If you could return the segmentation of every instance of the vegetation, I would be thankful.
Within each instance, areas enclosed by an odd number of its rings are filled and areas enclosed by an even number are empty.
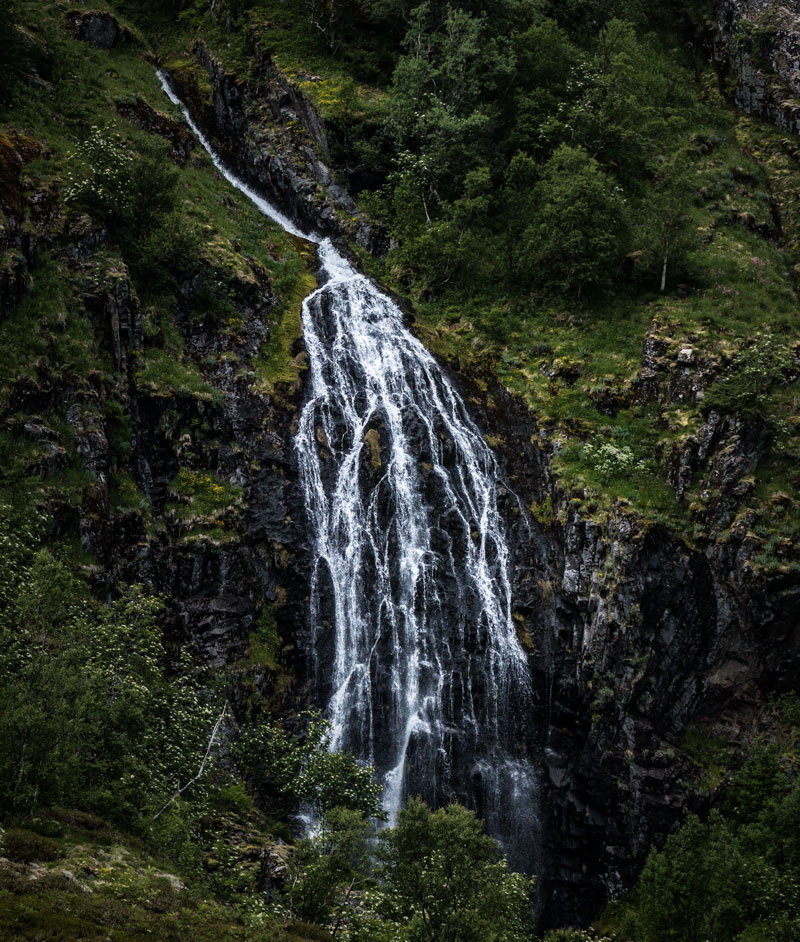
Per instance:
[[[149,62],[134,44],[101,50],[71,37],[58,3],[0,2],[0,198],[23,215],[13,238],[38,238],[38,257],[23,274],[28,293],[0,318],[0,857],[0,922],[9,938],[85,937],[466,942],[531,939],[531,880],[511,872],[474,813],[456,804],[433,811],[416,800],[385,829],[372,769],[329,749],[329,729],[317,715],[268,715],[263,702],[238,704],[236,724],[227,701],[231,676],[200,669],[171,635],[170,603],[140,586],[99,579],[100,541],[88,535],[106,476],[113,520],[139,537],[165,531],[213,550],[239,537],[246,495],[222,470],[215,423],[232,382],[272,399],[294,389],[302,371],[300,301],[313,285],[307,246],[286,236],[228,187],[199,149],[176,155],[177,113],[164,101]],[[711,74],[679,43],[669,10],[627,0],[491,0],[489,4],[360,0],[118,0],[114,11],[137,22],[163,53],[185,63],[196,31],[245,78],[252,73],[251,37],[273,52],[286,77],[314,102],[331,130],[331,157],[393,240],[387,258],[364,263],[418,304],[418,332],[437,354],[458,360],[485,389],[495,380],[525,400],[559,448],[552,465],[564,490],[587,514],[600,515],[621,502],[645,519],[678,526],[687,540],[706,541],[710,527],[701,480],[695,479],[680,502],[665,482],[668,459],[712,415],[733,416],[767,436],[768,446],[737,515],[761,547],[752,564],[770,570],[798,565],[797,280],[800,269],[796,147],[748,118],[733,118]],[[730,749],[703,728],[691,727],[682,748],[701,768],[696,789],[719,805],[652,852],[635,892],[609,910],[598,927],[621,940],[782,940],[800,935],[796,748],[763,748],[730,780]],[[645,335],[665,345],[656,381],[679,377],[682,348],[709,370],[703,397],[645,401],[637,397]],[[132,389],[152,414],[161,441],[182,444],[162,481],[148,481],[137,463]],[[278,674],[285,669],[272,607],[264,606],[238,670]],[[111,297],[141,313],[141,337],[114,348]],[[266,337],[247,359],[249,309],[273,294]],[[22,264],[19,246],[5,242],[0,275],[9,284]],[[157,135],[130,117],[142,104],[161,113]],[[541,526],[553,526],[559,511],[549,496],[533,509]],[[93,466],[86,456],[91,437],[107,439],[106,464]],[[787,696],[776,706],[782,723],[797,727],[797,701]],[[550,942],[597,938],[577,929],[547,934]],[[263,885],[263,861],[285,868],[273,887]],[[201,357],[187,324],[215,338]],[[11,229],[12,209],[0,216],[0,239]],[[296,815],[314,822],[303,837]]]
[[[800,830],[800,790],[795,772],[797,725],[792,752],[783,755],[774,747],[764,746],[747,762],[729,785],[723,803],[704,821],[691,816],[678,834],[668,838],[663,851],[652,851],[635,890],[608,911],[600,923],[618,939],[645,942],[668,939],[696,942],[712,938],[728,942],[775,942],[796,937],[800,929],[800,855],[798,845]]]

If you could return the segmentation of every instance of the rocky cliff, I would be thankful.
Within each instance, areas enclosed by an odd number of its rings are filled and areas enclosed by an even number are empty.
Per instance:
[[[715,6],[716,34],[714,45],[714,59],[734,75],[736,104],[744,111],[761,117],[795,134],[800,133],[800,4],[791,0],[779,3],[768,0],[718,0]]]
[[[707,497],[709,529],[701,540],[644,523],[633,509],[622,504],[595,514],[578,495],[561,491],[550,469],[559,441],[488,375],[479,378],[453,361],[446,365],[473,405],[484,431],[496,442],[509,489],[503,501],[513,545],[515,617],[534,672],[543,815],[539,899],[545,922],[584,921],[608,898],[631,884],[650,847],[676,828],[687,809],[701,810],[711,799],[694,761],[681,749],[687,727],[697,723],[742,748],[759,733],[768,693],[790,682],[800,663],[800,582],[794,574],[767,575],[749,562],[758,550],[742,501],[753,487],[750,475],[765,450],[766,435],[759,423],[711,411],[699,432],[676,441],[668,460],[668,482],[681,498],[692,478]],[[370,247],[370,228],[349,198],[331,206],[330,172],[324,164],[325,126],[299,91],[274,82],[274,67],[262,56],[264,75],[253,86],[239,81],[198,44],[197,64],[211,80],[211,99],[195,103],[203,126],[247,179],[303,223],[345,241],[354,235]],[[628,393],[631,401],[658,404],[663,413],[677,402],[700,402],[724,364],[695,355],[690,340],[668,336],[655,321],[643,342],[641,371]],[[189,101],[199,83],[186,68],[172,78]],[[354,218],[355,231],[335,213],[345,205]],[[532,513],[520,512],[517,496]]]
[[[95,359],[88,369],[65,370],[60,349],[65,314],[54,311],[34,367],[15,376],[2,403],[3,428],[16,451],[10,473],[43,477],[78,471],[76,486],[48,491],[55,537],[77,536],[87,577],[104,598],[124,582],[141,581],[170,599],[169,637],[202,663],[230,669],[230,692],[240,716],[261,702],[287,709],[313,700],[307,668],[308,545],[293,445],[294,419],[305,394],[303,340],[295,335],[287,347],[288,375],[266,379],[258,351],[281,331],[281,318],[314,283],[309,275],[281,297],[271,272],[241,250],[223,276],[236,330],[196,311],[208,258],[180,282],[170,313],[193,381],[162,383],[147,365],[165,345],[164,329],[142,305],[125,262],[111,249],[105,228],[63,207],[58,185],[20,176],[23,168],[42,153],[43,144],[25,135],[0,136],[0,250],[0,322],[18,312],[46,254],[70,286]],[[515,617],[535,677],[536,760],[541,770],[543,820],[538,889],[545,922],[587,921],[608,896],[631,884],[650,846],[678,826],[685,809],[707,804],[711,787],[701,788],[700,772],[685,748],[685,729],[700,723],[741,747],[761,731],[766,698],[796,677],[800,652],[800,583],[795,569],[765,571],[751,563],[759,545],[743,502],[752,488],[750,476],[766,444],[759,421],[710,411],[698,433],[675,438],[668,460],[668,484],[682,497],[691,479],[707,510],[708,527],[701,537],[644,522],[631,506],[594,507],[586,495],[564,491],[553,472],[560,438],[498,384],[493,375],[479,376],[453,359],[445,364],[497,449],[508,487],[501,496],[512,545]],[[256,75],[245,83],[197,42],[191,61],[164,65],[201,126],[242,176],[308,228],[380,254],[387,238],[364,214],[331,165],[326,126],[301,90],[258,50]],[[673,337],[654,320],[644,340],[640,373],[625,397],[667,409],[676,402],[698,403],[724,364],[694,355],[691,338]],[[159,110],[156,99],[118,102],[119,114],[169,141],[176,162],[191,165],[192,145],[183,128]],[[740,103],[794,121],[754,80]],[[741,9],[719,5],[729,54]],[[114,31],[81,21],[73,28],[92,42]],[[202,506],[207,489],[224,496]]]

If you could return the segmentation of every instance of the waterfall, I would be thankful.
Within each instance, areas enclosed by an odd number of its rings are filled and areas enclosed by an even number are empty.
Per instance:
[[[373,765],[382,782],[384,805],[392,822],[408,796],[419,795],[435,806],[456,798],[478,810],[517,868],[530,868],[536,823],[535,772],[526,748],[530,696],[528,666],[512,620],[508,546],[496,499],[501,477],[496,460],[471,419],[462,400],[426,348],[405,328],[400,310],[374,283],[353,269],[329,241],[302,232],[226,169],[161,75],[162,84],[224,176],[285,230],[316,242],[325,282],[304,300],[302,322],[310,366],[310,396],[301,414],[295,441],[313,548],[310,606],[314,683],[332,725],[332,748],[349,751]]]

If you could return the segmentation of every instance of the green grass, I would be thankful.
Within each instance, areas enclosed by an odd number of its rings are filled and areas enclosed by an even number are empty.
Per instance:
[[[64,280],[61,270],[48,255],[42,255],[37,265],[30,274],[28,293],[14,313],[0,324],[0,344],[4,352],[0,362],[0,409],[7,405],[14,385],[21,380],[36,385],[46,375],[52,380],[68,380],[86,374],[100,365],[93,352],[91,325],[76,305],[71,283]]]
[[[4,941],[76,939],[97,940],[163,940],[169,942],[191,938],[203,942],[226,942],[257,938],[267,942],[322,942],[330,937],[320,929],[297,924],[283,925],[233,903],[220,900],[197,874],[176,871],[175,866],[152,856],[140,840],[118,831],[99,818],[78,811],[49,808],[30,821],[0,830],[0,857],[8,858],[0,864],[0,919]],[[30,866],[36,867],[32,880]]]
[[[588,307],[557,307],[525,297],[451,293],[435,302],[419,303],[416,331],[433,352],[448,360],[458,360],[462,371],[486,390],[492,377],[526,402],[540,424],[559,445],[553,466],[561,486],[588,512],[600,516],[621,502],[647,521],[671,524],[701,541],[706,535],[705,509],[692,491],[679,503],[665,482],[667,457],[674,446],[697,431],[706,418],[702,403],[677,402],[664,409],[631,404],[634,382],[642,366],[642,343],[648,331],[667,342],[662,381],[678,374],[677,352],[686,345],[721,372],[735,352],[748,345],[752,337],[770,332],[792,344],[800,339],[794,264],[800,250],[800,150],[771,127],[732,113],[712,101],[708,112],[717,119],[698,138],[712,142],[695,156],[696,198],[693,215],[698,245],[687,261],[686,292],[634,294],[623,287],[615,295],[594,300]],[[771,448],[757,469],[755,489],[748,506],[763,514],[773,492],[787,496],[781,519],[770,520],[783,540],[792,539],[800,519],[797,466],[800,450],[797,388],[776,389],[770,407],[777,429]],[[585,445],[611,439],[623,442],[646,467],[636,474],[599,474]],[[786,565],[773,540],[755,564],[773,568]],[[779,232],[773,218],[771,200],[776,201],[784,231]],[[797,545],[788,551],[784,541],[783,555],[797,556]],[[618,412],[613,416],[602,411],[610,405]]]
[[[155,396],[169,398],[174,396],[195,398],[201,401],[219,404],[222,400],[222,393],[203,379],[194,364],[177,360],[170,351],[161,349],[149,350],[136,372],[137,383],[140,388]]]
[[[107,242],[79,263],[60,252],[64,231],[75,225],[84,210],[63,200],[67,179],[88,174],[80,147],[95,125],[118,137],[131,154],[144,153],[150,135],[119,113],[116,105],[140,98],[182,123],[182,116],[162,92],[144,46],[101,50],[73,38],[67,29],[63,9],[45,0],[33,0],[19,7],[21,16],[47,47],[54,63],[52,88],[34,89],[20,85],[2,116],[0,135],[14,129],[41,143],[40,153],[21,170],[24,192],[50,193],[55,223],[36,223],[38,231],[59,237],[51,243],[42,240],[24,302],[0,326],[0,414],[0,453],[5,473],[0,484],[3,499],[60,501],[73,515],[94,483],[77,452],[74,431],[65,418],[67,405],[52,410],[46,398],[68,388],[77,402],[100,403],[109,444],[109,497],[113,513],[140,513],[150,533],[164,526],[131,476],[132,423],[127,397],[119,395],[125,383],[112,361],[110,348],[100,345],[107,326],[87,310],[86,296],[112,287],[117,280],[129,278],[141,304],[145,349],[134,353],[134,376],[140,393],[167,400],[186,400],[170,409],[192,409],[190,400],[218,407],[224,394],[211,382],[219,360],[234,358],[239,364],[246,308],[262,303],[269,319],[269,340],[253,368],[256,386],[267,391],[296,379],[305,364],[290,349],[300,336],[301,299],[314,285],[307,266],[309,247],[298,244],[226,182],[199,144],[177,175],[178,204],[173,219],[181,231],[164,233],[165,248],[185,238],[201,279],[187,296],[186,285],[192,272],[162,271],[140,264],[123,231],[107,234]],[[228,542],[237,538],[241,493],[223,483],[224,501],[209,507],[204,493],[176,493],[168,511],[179,528],[179,540]],[[55,432],[52,441],[65,452],[47,463],[49,443],[36,442],[23,428],[32,408],[39,409],[41,422]],[[182,330],[200,321],[220,339],[198,358],[187,351]],[[23,388],[38,404],[11,416],[12,399]],[[76,566],[91,564],[71,528],[66,537],[74,546],[70,556]],[[190,44],[192,32],[184,22],[176,32]],[[0,265],[16,261],[7,254]]]
[[[256,388],[265,393],[274,394],[281,386],[294,388],[301,374],[306,368],[306,358],[304,354],[293,354],[292,349],[303,337],[301,317],[303,299],[316,288],[316,281],[309,269],[304,267],[296,281],[292,290],[279,310],[274,313],[268,336],[252,365],[256,375]],[[309,244],[302,246],[299,239],[300,251],[304,252],[307,260],[313,250]]]
[[[685,729],[680,746],[686,754],[695,764],[700,781],[699,786],[701,791],[707,795],[717,787],[731,770],[733,755],[729,742],[715,734],[708,725],[694,724]]]

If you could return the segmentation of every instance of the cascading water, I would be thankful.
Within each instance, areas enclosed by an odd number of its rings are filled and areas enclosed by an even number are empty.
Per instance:
[[[304,235],[319,244],[319,258],[327,280],[303,302],[303,326],[311,373],[311,396],[301,414],[295,442],[315,553],[310,598],[316,688],[332,720],[333,748],[347,750],[373,764],[383,783],[384,804],[392,821],[408,795],[419,795],[435,806],[457,797],[478,810],[517,868],[530,868],[536,822],[534,770],[526,750],[530,690],[526,659],[513,625],[505,531],[497,506],[498,466],[458,395],[424,346],[405,329],[401,312],[372,282],[355,271],[327,239]],[[295,226],[225,168],[161,75],[162,85],[228,180],[292,234],[301,235]]]

